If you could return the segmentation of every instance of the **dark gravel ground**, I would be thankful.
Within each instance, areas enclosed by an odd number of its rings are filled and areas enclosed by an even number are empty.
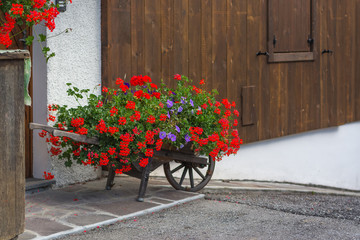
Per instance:
[[[256,206],[268,209],[306,216],[313,216],[337,219],[342,219],[354,221],[356,223],[360,224],[360,197],[350,196],[340,196],[319,194],[279,192],[268,191],[270,192],[256,191],[230,192],[219,192],[214,191],[210,192],[205,192],[206,196],[205,199],[210,200],[217,200],[234,203],[245,204],[249,206]]]
[[[207,192],[205,200],[199,200],[178,206],[148,215],[119,222],[110,226],[102,227],[79,234],[63,237],[62,239],[82,240],[99,239],[113,240],[118,239],[215,239],[235,240],[242,239],[254,240],[259,239],[322,239],[326,240],[339,239],[360,239],[360,204],[360,197],[339,196],[314,194],[281,192],[261,192],[256,191],[224,192]]]

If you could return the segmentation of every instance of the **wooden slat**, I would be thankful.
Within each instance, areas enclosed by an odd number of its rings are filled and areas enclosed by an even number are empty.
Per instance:
[[[335,65],[333,65],[337,71],[335,75],[337,84],[337,125],[341,125],[346,123],[346,93],[345,76],[349,75],[343,71],[344,66],[340,63],[349,63],[345,56],[344,51],[344,34],[346,34],[346,26],[343,25],[345,12],[345,7],[342,1],[336,1],[335,16],[334,14],[335,20],[336,31],[333,40],[331,41],[335,42],[334,56],[335,58]]]
[[[236,102],[237,109],[241,109],[241,99],[239,95],[240,90],[242,86],[246,86],[246,63],[246,47],[238,47],[241,46],[246,46],[247,42],[246,32],[247,10],[247,6],[246,1],[231,0],[227,0],[227,61],[227,95],[230,100]],[[244,132],[242,126],[239,124],[238,130],[242,138],[244,138]],[[238,121],[239,123],[242,121],[239,117]],[[254,121],[250,124],[254,124],[257,122]],[[244,110],[240,112],[244,115]],[[255,114],[252,119],[255,120]],[[255,108],[251,109],[255,111]]]
[[[343,69],[344,73],[343,78],[345,80],[346,102],[346,122],[351,122],[355,121],[355,80],[356,76],[355,73],[355,69],[359,67],[360,62],[356,62],[356,49],[360,47],[356,43],[356,33],[360,30],[356,28],[356,2],[352,0],[347,0],[342,4],[345,4],[345,8],[344,21],[343,26],[347,26],[345,27],[344,44],[343,51],[345,56],[346,62],[341,62],[350,68],[347,72],[344,67]]]
[[[327,79],[329,74],[328,67],[328,58],[323,58],[322,55],[319,55],[320,69],[320,79],[321,103],[321,123],[320,127],[325,128],[330,125],[329,120],[329,105],[327,99],[327,95],[328,83]],[[328,33],[328,26],[327,22],[328,10],[327,12],[325,1],[319,1],[319,6],[316,12],[320,14],[318,19],[322,22],[322,26],[319,30],[319,50],[327,48],[328,36],[327,31]]]
[[[255,86],[257,90],[255,101],[255,118],[259,120],[256,124],[244,128],[246,139],[243,139],[245,143],[257,141],[259,139],[265,139],[269,138],[269,131],[270,133],[268,118],[269,120],[269,109],[268,104],[269,100],[269,92],[266,70],[263,69],[266,63],[266,58],[259,57],[255,56],[258,51],[265,51],[266,47],[266,26],[264,32],[264,26],[267,18],[266,9],[261,10],[265,6],[259,1],[247,1],[247,24],[246,28],[248,29],[246,37],[247,37],[246,53],[247,57],[246,65],[247,69],[247,86]],[[265,44],[263,43],[263,39],[265,39]],[[266,11],[264,15],[262,11]],[[252,28],[252,32],[248,30]]]
[[[94,137],[95,138],[88,138],[88,137],[84,135],[80,135],[75,133],[67,132],[59,130],[54,130],[53,136],[63,137],[67,137],[72,139],[78,142],[81,142],[90,144],[99,145],[99,141],[98,139]]]
[[[101,70],[102,84],[107,86],[110,81],[111,69],[110,65],[113,60],[108,57],[110,56],[109,52],[111,49],[109,41],[110,37],[111,38],[110,34],[111,32],[110,21],[109,19],[111,14],[110,1],[111,0],[101,0]]]
[[[33,111],[32,106],[25,106],[25,134],[25,178],[29,178],[33,177],[33,135],[29,128],[29,123],[33,121]],[[28,88],[29,93],[32,98],[32,88],[33,80],[31,76],[31,79]]]
[[[227,11],[227,5],[226,1],[222,0],[213,0],[212,12],[212,34],[212,43],[213,41],[212,49],[213,47],[212,53],[213,69],[212,76],[213,80],[211,86],[219,91],[219,98],[225,98],[227,95],[226,78],[227,80],[227,68],[226,70],[227,62],[227,54],[226,50],[227,46],[226,37],[226,27],[227,19],[226,15]]]
[[[173,34],[174,34],[173,38],[173,42],[174,46],[173,45],[174,65],[174,74],[178,74],[188,76],[189,69],[188,68],[188,53],[189,55],[188,46],[188,29],[189,25],[188,23],[189,17],[188,19],[189,10],[188,1],[180,0],[174,0],[174,17]]]
[[[120,77],[124,79],[129,80],[131,73],[131,38],[130,21],[131,23],[130,14],[130,0],[112,0],[109,4],[109,8],[111,9],[109,18],[111,29],[108,33],[109,37],[109,45],[110,49],[108,52],[108,58],[111,60],[106,64],[109,64],[110,70],[106,83],[107,87],[116,88],[115,81],[116,78]]]
[[[1,182],[0,187],[0,239],[10,239],[18,235],[24,231],[25,209],[25,131],[24,100],[23,96],[24,84],[24,61],[20,59],[18,60],[0,60],[0,94],[3,98],[0,102],[0,121],[2,124],[0,127],[0,178]]]
[[[270,135],[272,137],[284,136],[287,131],[288,125],[288,107],[287,109],[288,101],[288,85],[289,75],[288,68],[290,64],[273,64],[268,66],[269,68],[269,76],[268,80],[269,82],[270,102],[268,103],[261,103],[265,105],[267,104],[269,109],[270,113],[269,125],[271,130]]]
[[[321,79],[320,77],[321,85],[321,127],[328,127],[337,125],[337,90],[336,73],[335,60],[335,54],[321,54],[319,55],[321,74]],[[336,7],[336,0],[332,0],[328,1],[322,0],[320,3],[320,15],[321,19],[320,38],[320,51],[324,49],[330,49],[335,50],[335,46],[336,44],[335,40],[336,28],[335,20],[334,16]]]
[[[201,33],[201,0],[190,0],[189,3],[189,16],[188,25],[189,23],[188,29],[189,33],[188,37],[189,43],[188,41],[189,46],[188,48],[189,54],[188,52],[189,60],[188,58],[189,77],[194,80],[194,83],[198,83],[202,76],[201,73]]]
[[[144,52],[145,60],[145,73],[157,82],[161,79],[161,17],[160,13],[161,1],[159,0],[149,0],[145,2],[145,46]]]
[[[174,73],[174,57],[173,44],[174,46],[173,40],[174,32],[173,34],[174,18],[173,19],[174,11],[174,4],[173,0],[161,0],[161,77],[163,80],[171,85]]]
[[[206,89],[209,90],[213,89],[213,75],[212,68],[213,70],[212,53],[212,41],[213,37],[212,26],[212,12],[212,0],[201,0],[201,29],[201,70],[202,74],[201,78],[204,78],[206,82]]]
[[[19,59],[23,59],[30,58],[30,54],[29,51],[19,50],[11,50],[1,51],[0,49],[0,60],[4,60]]]
[[[354,74],[355,80],[355,119],[356,121],[360,121],[360,72],[360,68],[356,65],[355,68],[355,76]],[[355,44],[356,48],[355,49],[355,55],[354,53],[355,59],[354,64],[355,64],[359,64],[360,62],[360,31],[357,30],[355,36],[356,34]],[[360,0],[356,0],[356,7],[355,5],[356,10],[355,17],[356,29],[360,29]]]
[[[242,87],[241,95],[242,97],[241,114],[241,125],[244,126],[252,125],[256,123],[255,112],[255,90],[256,90],[255,86],[244,86],[246,87]]]
[[[287,122],[288,120],[287,129],[288,134],[300,132],[302,127],[301,116],[302,112],[301,107],[301,93],[302,89],[301,87],[302,67],[301,69],[302,63],[297,63],[287,64],[287,71],[286,75],[288,80],[287,85],[287,90],[288,94],[287,101]]]
[[[299,52],[295,53],[275,53],[269,57],[269,62],[285,62],[302,61],[313,61],[314,59],[314,54],[311,52]]]
[[[132,54],[131,61],[131,76],[128,76],[128,80],[129,78],[135,75],[144,75],[145,71],[144,66],[145,63],[144,58],[144,44],[145,40],[144,33],[144,24],[145,8],[144,10],[145,5],[143,0],[132,0],[131,3],[131,50],[132,48],[131,56]]]
[[[321,122],[321,111],[320,109],[321,101],[320,76],[320,61],[318,60],[313,62],[303,62],[304,71],[308,74],[304,75],[304,80],[303,84],[305,88],[304,93],[307,93],[303,97],[302,101],[307,114],[304,120],[306,124],[306,128],[303,130],[308,131],[320,128]],[[315,20],[315,24],[311,25],[315,28],[313,35],[314,39],[319,39],[319,21],[316,21],[317,14],[312,18]],[[315,41],[313,45],[313,50],[317,50],[320,41]],[[318,9],[316,1],[312,1],[314,9]],[[313,57],[317,56],[315,52]]]
[[[98,145],[100,143],[99,142],[98,138],[92,137],[94,138],[89,138],[85,135],[81,135],[74,133],[64,131],[57,128],[46,125],[34,123],[30,123],[30,129],[32,130],[37,129],[44,130],[55,136],[68,137],[76,141],[81,142]]]
[[[174,151],[160,150],[162,151],[156,151],[154,152],[154,156],[155,158],[159,157],[165,159],[172,160],[176,160],[185,162],[189,162],[203,164],[207,165],[207,158],[202,157],[198,157],[192,154],[187,154],[181,153]]]

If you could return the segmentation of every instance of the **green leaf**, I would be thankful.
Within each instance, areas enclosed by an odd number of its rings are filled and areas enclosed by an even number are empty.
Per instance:
[[[52,53],[51,54],[47,56],[46,61],[47,63],[49,59],[55,56],[55,53],[54,52]]]
[[[46,36],[42,34],[39,34],[39,39],[40,37],[39,41],[41,42],[45,42],[46,40]]]
[[[26,45],[30,46],[32,43],[34,39],[34,37],[32,36],[28,36],[26,39],[25,44],[26,42]]]
[[[43,47],[42,50],[43,54],[46,55],[47,55],[47,54],[50,50],[50,48],[48,47]]]

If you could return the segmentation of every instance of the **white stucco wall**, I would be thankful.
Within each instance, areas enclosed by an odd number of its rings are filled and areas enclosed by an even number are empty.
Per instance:
[[[306,184],[312,184],[356,190],[360,190],[360,122],[356,122],[337,127],[313,131],[260,142],[242,145],[237,155],[226,158],[216,164],[213,179],[255,180],[287,182]],[[163,176],[162,169],[156,170],[156,175]]]
[[[67,88],[66,83],[69,82],[80,88],[88,88],[92,89],[101,82],[101,25],[100,16],[101,10],[100,5],[101,1],[97,0],[88,0],[84,1],[73,1],[73,3],[68,5],[67,11],[60,14],[56,20],[56,28],[53,32],[47,31],[47,46],[56,53],[55,57],[51,58],[47,64],[47,69],[46,73],[47,79],[46,85],[47,99],[47,104],[56,104],[72,106],[76,105],[74,99],[67,96],[66,92]],[[48,170],[55,174],[55,178],[59,186],[95,178],[99,175],[99,171],[95,171],[90,167],[84,167],[76,164],[71,168],[66,168],[61,160],[54,158],[50,160],[41,156],[34,161],[34,177],[41,177],[43,171]],[[63,34],[55,36],[69,27],[73,30],[69,33]],[[37,104],[34,111],[40,111]],[[34,146],[39,148],[35,151],[45,151],[39,149],[40,146]]]

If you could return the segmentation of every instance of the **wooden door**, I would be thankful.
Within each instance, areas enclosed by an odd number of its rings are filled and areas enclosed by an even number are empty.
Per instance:
[[[33,168],[32,155],[32,133],[29,128],[29,124],[32,120],[32,107],[30,106],[25,106],[25,177],[28,178],[32,177]],[[16,25],[13,31],[13,34],[18,34],[13,38],[12,39],[12,45],[7,49],[26,49],[30,51],[31,54],[31,48],[23,44],[25,43],[20,39],[22,39],[24,35],[23,34],[19,34],[17,33],[22,32],[23,27],[20,27]],[[32,95],[32,82],[33,80],[31,78],[29,85],[29,89],[28,90],[31,97]],[[0,45],[0,50],[5,50],[6,48],[2,45]],[[4,16],[2,12],[0,12],[0,17],[4,20]],[[26,34],[31,34],[31,30],[29,29],[28,28]]]

